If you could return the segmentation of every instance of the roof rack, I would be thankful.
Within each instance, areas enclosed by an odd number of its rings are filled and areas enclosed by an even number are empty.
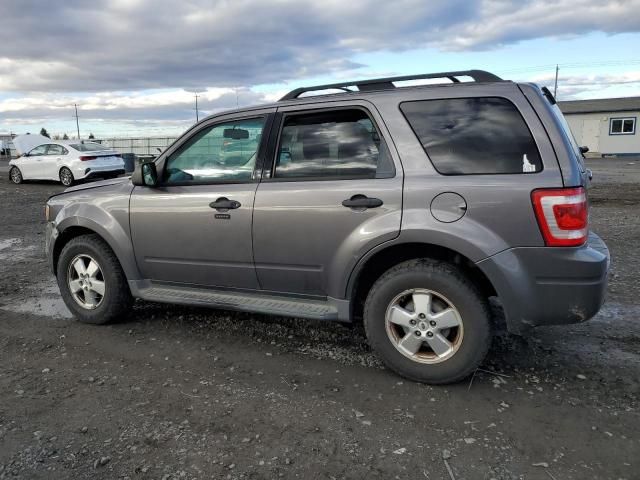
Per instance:
[[[444,72],[413,75],[382,78],[338,83],[297,88],[291,91],[281,98],[280,101],[290,100],[298,98],[301,94],[312,91],[317,91],[331,89],[338,89],[347,92],[354,92],[349,87],[357,87],[359,92],[367,91],[391,89],[396,88],[393,82],[426,79],[446,78],[455,83],[461,83],[457,77],[465,76],[470,77],[476,82],[499,82],[504,80],[489,72],[481,70],[468,70],[463,71]]]

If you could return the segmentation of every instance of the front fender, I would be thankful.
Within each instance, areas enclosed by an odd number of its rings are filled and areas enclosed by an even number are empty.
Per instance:
[[[96,195],[98,188],[73,192],[73,199],[65,199],[66,195],[49,199],[55,209],[57,201],[61,202],[52,226],[54,231],[50,240],[49,252],[54,252],[60,241],[65,238],[64,232],[73,227],[81,227],[97,233],[112,249],[119,261],[128,280],[139,280],[141,276],[137,267],[130,235],[129,222],[129,195],[119,191],[104,192],[100,195]]]

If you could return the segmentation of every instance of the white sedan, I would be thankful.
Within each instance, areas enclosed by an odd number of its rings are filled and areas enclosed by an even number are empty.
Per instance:
[[[121,156],[115,151],[101,144],[87,141],[54,141],[44,137],[46,144],[36,140],[35,135],[26,135],[14,138],[13,142],[16,149],[21,155],[9,162],[10,167],[9,176],[12,182],[18,184],[25,180],[56,180],[67,186],[71,186],[74,181],[98,177],[103,178],[115,177],[126,172],[124,162]]]

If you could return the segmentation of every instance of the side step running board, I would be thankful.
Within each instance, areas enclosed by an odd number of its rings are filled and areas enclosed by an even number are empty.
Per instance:
[[[137,289],[137,296],[145,300],[164,303],[204,306],[216,308],[260,313],[284,316],[323,320],[338,320],[338,307],[328,301],[292,298],[279,296],[250,293],[243,293],[214,290],[167,286],[152,285]]]

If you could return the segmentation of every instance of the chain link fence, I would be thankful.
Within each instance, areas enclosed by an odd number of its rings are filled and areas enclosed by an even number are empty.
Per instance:
[[[146,156],[150,155],[157,156],[176,140],[177,137],[135,137],[131,138],[123,137],[109,137],[98,140],[102,143],[107,145],[120,153],[132,153],[138,156]]]

